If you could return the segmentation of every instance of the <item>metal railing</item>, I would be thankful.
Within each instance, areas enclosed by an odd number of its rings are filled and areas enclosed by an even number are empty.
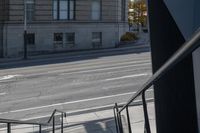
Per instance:
[[[144,122],[145,124],[144,129],[145,133],[151,133],[151,130],[149,120],[147,105],[145,95],[146,90],[147,90],[152,86],[162,77],[177,64],[181,61],[187,56],[193,52],[199,47],[200,47],[200,28],[188,41],[184,43],[184,44],[176,53],[162,66],[160,68],[143,86],[129,99],[127,103],[120,108],[116,102],[115,106],[113,108],[116,126],[117,133],[123,133],[123,128],[121,116],[121,112],[126,109],[127,120],[128,128],[128,132],[131,133],[132,133],[131,129],[131,125],[129,113],[129,105],[137,98],[142,95],[142,99],[144,115]]]
[[[0,123],[7,124],[6,127],[7,125],[7,133],[11,133],[11,128],[12,124],[23,125],[34,125],[39,126],[39,128],[38,132],[41,133],[42,133],[43,130],[42,129],[43,126],[52,126],[52,132],[53,133],[55,133],[55,116],[57,112],[60,113],[61,113],[61,133],[63,133],[64,123],[64,117],[66,118],[67,115],[66,112],[55,109],[49,119],[48,122],[44,123],[30,122],[16,120],[6,119],[0,119]],[[52,120],[52,125],[50,123]]]
[[[8,124],[7,125],[7,133],[11,133],[11,126],[12,124],[27,125],[35,125],[39,126],[39,133],[42,133],[42,126],[46,126],[48,124],[43,123],[29,122],[21,121],[17,120],[5,119],[0,119],[0,123]]]
[[[52,114],[47,123],[51,124],[50,123],[52,120],[52,132],[55,133],[55,114],[58,113],[56,112],[61,113],[61,133],[63,133],[63,128],[64,122],[63,121],[65,116],[65,119],[67,115],[66,112],[65,112],[55,109]]]

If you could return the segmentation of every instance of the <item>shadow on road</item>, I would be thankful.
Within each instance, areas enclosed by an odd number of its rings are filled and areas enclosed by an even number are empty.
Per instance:
[[[151,51],[149,47],[146,47],[142,48],[135,48],[117,49],[113,50],[115,51],[110,50],[106,51],[100,50],[94,52],[92,51],[88,51],[88,54],[87,52],[81,53],[76,52],[72,54],[68,55],[63,55],[59,56],[55,54],[55,58],[53,53],[50,57],[32,58],[31,58],[27,60],[22,60],[6,62],[1,62],[0,65],[0,69],[7,69],[25,67],[34,66],[38,66],[52,64],[57,64],[62,63],[79,61],[84,60],[95,59],[103,57],[113,56],[131,54],[138,54]]]

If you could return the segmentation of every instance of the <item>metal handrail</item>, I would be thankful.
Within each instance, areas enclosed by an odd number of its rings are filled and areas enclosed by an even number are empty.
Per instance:
[[[200,28],[182,47],[166,62],[151,78],[141,87],[138,92],[134,94],[129,100],[119,111],[119,112],[123,111],[126,107],[128,105],[139,96],[141,95],[143,91],[145,91],[151,87],[154,83],[155,82],[161,78],[164,75],[177,64],[188,55],[197,49],[200,45],[200,43],[197,42],[200,41]]]
[[[5,119],[0,119],[0,123],[8,124],[7,125],[7,133],[11,133],[11,124],[18,124],[31,125],[35,125],[39,126],[39,133],[42,133],[42,126],[46,126],[49,124],[44,123],[30,122],[21,121],[17,120]]]
[[[35,125],[39,126],[39,133],[43,132],[42,131],[42,126],[50,126],[50,122],[53,120],[52,128],[52,132],[55,133],[55,115],[57,112],[61,113],[62,120],[61,123],[61,133],[63,133],[63,118],[67,116],[66,112],[59,110],[55,109],[49,119],[47,123],[41,123],[24,121],[9,119],[0,119],[0,123],[8,124],[7,125],[7,133],[11,133],[11,124],[18,124],[31,125]]]
[[[64,115],[65,118],[67,116],[66,112],[56,109],[55,109],[49,119],[47,123],[50,123],[53,118],[57,112],[58,112]]]
[[[6,123],[19,124],[32,125],[43,125],[44,126],[48,124],[44,123],[40,123],[28,122],[16,120],[8,119],[0,119],[0,123]]]
[[[193,52],[199,47],[200,47],[200,29],[198,29],[187,42],[185,42],[181,48],[175,52],[175,54],[168,60],[167,60],[165,64],[161,66],[159,70],[141,87],[128,101],[121,109],[118,109],[119,107],[115,105],[114,107],[114,111],[115,117],[116,117],[119,119],[117,124],[115,125],[119,125],[120,123],[120,119],[118,115],[124,110],[128,108],[128,107],[135,99],[141,95],[144,97],[142,97],[143,99],[144,113],[146,118],[145,119],[145,127],[147,126],[148,129],[145,130],[148,130],[147,133],[150,133],[150,127],[148,127],[149,125],[149,120],[147,120],[148,116],[147,109],[145,103],[146,105],[145,96],[145,91],[149,89],[152,85],[162,77],[177,64],[181,61],[187,56]],[[122,129],[116,129],[120,132],[123,132]],[[117,111],[115,110],[117,107]]]
[[[57,112],[61,113],[61,133],[65,132],[63,130],[64,124],[63,120],[64,122],[64,116],[66,118],[67,115],[66,112],[59,110],[55,109],[49,119],[47,123],[50,123],[52,120],[52,129],[53,133],[55,133],[55,115]]]

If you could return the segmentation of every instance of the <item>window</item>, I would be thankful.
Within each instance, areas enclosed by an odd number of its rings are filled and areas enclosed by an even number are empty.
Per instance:
[[[73,47],[75,43],[75,33],[66,33],[66,44],[70,44],[71,47]]]
[[[125,21],[125,17],[126,7],[126,1],[125,0],[121,0],[121,20],[124,21]]]
[[[56,20],[71,20],[75,19],[75,0],[53,0],[53,18]]]
[[[92,44],[93,48],[101,48],[102,46],[102,33],[100,32],[93,32],[92,35]]]
[[[34,0],[26,0],[26,17],[27,21],[32,21],[33,20],[34,12]]]
[[[101,18],[101,0],[92,0],[92,9],[91,13],[92,17],[91,15],[92,19],[93,20],[100,20]]]
[[[62,45],[63,43],[63,33],[54,33],[54,44],[57,45]]]
[[[27,44],[30,45],[34,45],[35,43],[35,34],[33,33],[28,33],[27,36]]]

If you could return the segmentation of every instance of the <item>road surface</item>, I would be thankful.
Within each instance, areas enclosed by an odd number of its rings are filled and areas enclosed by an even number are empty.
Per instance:
[[[66,57],[65,56],[31,61],[21,61],[17,63],[0,64],[1,71],[0,69],[0,118],[4,118],[24,120],[31,120],[50,115],[54,109],[60,109],[69,112],[85,110],[104,107],[112,105],[116,102],[121,103],[126,102],[151,75],[151,67],[150,52],[140,50],[140,52],[136,51],[133,49],[122,50],[124,51],[119,51],[112,50],[107,53],[89,53],[85,55]],[[149,98],[153,98],[152,94],[152,90],[149,90],[147,97]]]

